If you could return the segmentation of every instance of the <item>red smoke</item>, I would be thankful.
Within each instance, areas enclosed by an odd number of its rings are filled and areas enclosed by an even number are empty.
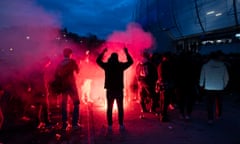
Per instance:
[[[90,79],[91,86],[90,91],[90,97],[94,102],[104,104],[105,102],[104,79],[104,71],[97,66],[95,61],[97,56],[96,51],[100,52],[103,48],[107,47],[109,50],[104,60],[108,59],[111,52],[118,52],[120,61],[125,61],[126,58],[122,48],[127,47],[134,60],[134,65],[129,68],[125,73],[125,100],[129,100],[136,95],[136,92],[132,90],[134,84],[135,66],[140,57],[141,52],[145,50],[152,50],[154,46],[154,39],[151,33],[145,32],[141,27],[141,26],[135,23],[130,23],[127,27],[125,31],[116,31],[111,34],[104,45],[95,51],[92,51],[88,54],[85,53],[86,48],[81,48],[80,46],[70,42],[62,42],[58,40],[59,32],[61,24],[56,17],[47,13],[40,7],[28,0],[12,0],[11,2],[5,1],[1,1],[1,7],[8,7],[8,11],[5,11],[6,15],[1,23],[7,28],[0,30],[0,41],[1,45],[0,58],[0,65],[1,75],[0,80],[9,83],[19,81],[24,81],[28,75],[28,71],[32,71],[35,67],[33,66],[43,58],[46,57],[50,58],[51,62],[50,68],[48,68],[48,79],[51,80],[53,75],[56,64],[63,58],[62,51],[66,47],[73,48],[73,55],[79,64],[80,69],[80,73],[77,77],[77,83],[80,99],[82,99],[82,91],[86,89],[89,90],[88,83],[85,87],[84,83],[85,79]],[[20,93],[26,93],[26,90],[21,87],[16,87],[15,90]],[[18,94],[19,98],[25,94]],[[86,60],[88,57],[88,63]],[[22,99],[26,100],[26,97]],[[31,99],[27,100],[31,102]]]
[[[155,42],[154,37],[149,32],[145,32],[139,24],[135,23],[129,23],[127,27],[126,31],[116,31],[108,37],[106,45],[108,46],[108,48],[113,50],[114,51],[118,51],[124,47],[125,45],[129,50],[129,52],[133,55],[134,59],[139,59],[140,57],[141,52],[142,52],[145,50],[153,50],[153,49]],[[112,43],[115,43],[115,45],[112,45]]]
[[[107,60],[112,52],[117,52],[119,55],[119,60],[122,61],[126,61],[126,58],[123,49],[125,47],[127,47],[130,53],[134,60],[134,64],[128,69],[125,72],[124,78],[125,86],[125,108],[128,101],[134,99],[132,98],[137,97],[137,93],[135,87],[136,83],[135,78],[135,67],[137,63],[141,58],[141,53],[146,50],[151,52],[153,49],[155,42],[154,38],[153,37],[150,32],[145,32],[141,27],[141,26],[136,23],[130,23],[127,27],[126,31],[116,31],[111,34],[108,38],[105,44],[100,47],[99,50],[103,50],[103,48],[108,48],[108,50],[104,58],[104,61],[108,61]],[[96,72],[94,73],[99,73],[98,78],[97,78],[102,88],[103,88],[104,80],[104,75],[103,70],[97,68],[93,70]],[[94,95],[98,95],[101,90],[96,90],[98,91],[93,91]]]

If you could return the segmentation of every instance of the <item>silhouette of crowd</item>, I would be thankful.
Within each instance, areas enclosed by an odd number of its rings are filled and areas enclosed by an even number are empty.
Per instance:
[[[167,122],[172,120],[168,112],[174,109],[179,111],[179,117],[190,122],[195,104],[207,102],[208,122],[211,123],[216,119],[220,119],[223,110],[222,105],[221,96],[227,92],[238,91],[238,74],[239,70],[238,65],[239,56],[232,55],[228,56],[220,51],[212,53],[208,55],[201,55],[197,53],[183,52],[178,54],[169,52],[163,53],[153,53],[145,51],[142,54],[142,59],[138,61],[133,61],[126,47],[124,51],[126,54],[128,61],[127,63],[122,63],[118,61],[118,55],[113,53],[106,64],[102,60],[103,56],[106,50],[98,56],[97,63],[105,72],[105,82],[107,105],[107,122],[110,129],[112,125],[112,109],[114,100],[117,100],[119,112],[119,122],[120,128],[124,129],[123,92],[123,71],[134,63],[136,64],[135,75],[133,83],[137,83],[135,94],[141,108],[140,115],[140,119],[144,118],[144,113],[152,113],[158,117],[161,122]],[[46,77],[45,71],[49,66],[51,62],[47,57],[33,66],[28,68],[32,70],[18,78],[19,72],[15,70],[9,78],[5,78],[1,77],[0,92],[0,129],[8,128],[16,123],[15,120],[20,119],[33,122],[36,126],[44,122],[44,127],[48,128],[52,126],[51,119],[48,115],[52,113],[49,103],[49,99],[53,99],[58,100],[57,96],[62,94],[61,101],[53,105],[61,107],[62,123],[62,129],[66,129],[69,124],[67,114],[67,110],[68,95],[71,99],[73,108],[72,117],[72,124],[73,128],[79,128],[79,117],[80,119],[79,106],[81,100],[77,90],[75,77],[81,68],[71,56],[73,52],[70,48],[63,51],[63,59],[59,64],[52,79]],[[222,79],[211,85],[216,85],[222,82],[221,88],[213,89],[210,84],[214,80],[210,79],[212,74],[217,77],[214,79]],[[212,61],[218,63],[212,67],[206,65]],[[220,67],[217,76],[215,71],[209,68],[217,69]],[[213,110],[214,104],[216,100],[216,111]]]

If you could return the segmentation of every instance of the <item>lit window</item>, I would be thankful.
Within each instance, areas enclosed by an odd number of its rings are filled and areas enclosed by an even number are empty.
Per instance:
[[[217,13],[216,16],[221,16],[223,14],[221,13]]]
[[[206,15],[210,15],[215,13],[215,11],[210,11],[206,13]]]

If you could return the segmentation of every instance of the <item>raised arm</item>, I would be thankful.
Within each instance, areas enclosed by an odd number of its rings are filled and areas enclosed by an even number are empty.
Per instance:
[[[104,62],[102,60],[104,55],[107,50],[107,48],[105,48],[99,55],[96,60],[96,62],[99,66],[103,68],[104,66]]]
[[[133,64],[133,60],[130,54],[129,53],[127,48],[125,46],[124,51],[125,52],[127,59],[127,63],[128,67]]]

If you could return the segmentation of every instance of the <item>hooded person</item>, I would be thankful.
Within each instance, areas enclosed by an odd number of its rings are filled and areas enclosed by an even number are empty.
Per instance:
[[[204,90],[207,97],[207,105],[208,119],[208,123],[212,125],[214,118],[214,101],[215,103],[215,108],[216,106],[215,113],[216,119],[219,119],[222,115],[222,97],[224,93],[223,93],[228,84],[229,80],[229,75],[228,70],[225,64],[221,59],[221,53],[217,52],[211,52],[209,61],[202,66],[201,71],[199,83],[200,87]]]
[[[127,58],[127,62],[120,62],[118,59],[118,54],[113,52],[107,62],[103,62],[103,57],[107,49],[104,49],[102,53],[97,57],[96,61],[99,66],[104,70],[105,74],[105,79],[104,88],[106,89],[107,105],[107,114],[108,128],[111,132],[113,123],[112,118],[112,113],[114,101],[116,98],[118,110],[118,118],[120,130],[124,130],[124,125],[123,121],[124,117],[123,103],[123,99],[124,95],[123,94],[124,84],[123,80],[124,76],[124,71],[128,68],[133,64],[133,60],[129,53],[128,52],[127,48],[123,48]]]

